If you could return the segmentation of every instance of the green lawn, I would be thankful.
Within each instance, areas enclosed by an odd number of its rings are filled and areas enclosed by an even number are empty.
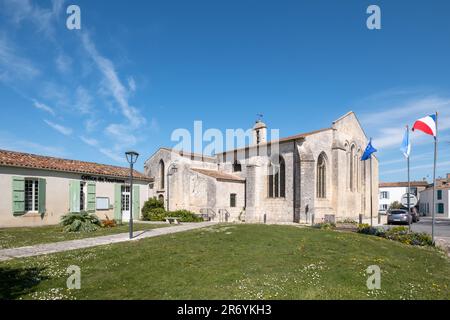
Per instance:
[[[101,228],[94,232],[86,233],[68,233],[62,231],[62,227],[58,225],[38,227],[4,228],[0,229],[0,249],[27,246],[39,244],[92,237],[114,234],[128,232],[129,228],[128,224],[124,224],[113,228]],[[163,223],[159,224],[154,224],[134,223],[132,228],[136,231],[145,230],[169,226]]]
[[[446,255],[436,249],[414,247],[372,236],[289,226],[249,225],[220,225],[202,229],[142,240],[31,258],[17,259],[0,263],[0,298],[47,299],[277,299],[450,299],[450,262]],[[369,291],[366,286],[366,267],[375,264],[382,268],[381,290]],[[78,265],[81,269],[81,290],[65,290],[67,276],[64,271],[70,265]]]

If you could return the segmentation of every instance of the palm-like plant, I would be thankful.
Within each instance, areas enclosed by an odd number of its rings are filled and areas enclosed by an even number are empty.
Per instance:
[[[96,230],[101,226],[101,222],[99,218],[94,214],[90,214],[84,211],[79,213],[69,213],[61,217],[61,224],[63,227],[64,232],[92,232]]]

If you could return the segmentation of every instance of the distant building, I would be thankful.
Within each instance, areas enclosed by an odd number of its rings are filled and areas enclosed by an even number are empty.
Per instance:
[[[379,211],[384,214],[389,208],[392,203],[396,201],[401,202],[402,196],[408,192],[408,182],[381,182],[379,185]],[[428,185],[428,181],[411,181],[410,184],[411,189],[411,193],[420,199],[420,192],[426,189]]]
[[[438,179],[436,180],[435,199],[436,213],[436,217],[445,218],[450,218],[449,201],[450,203],[450,173],[448,173],[446,178]],[[419,212],[424,215],[431,216],[432,212],[433,189],[431,184],[425,190],[421,191],[420,195],[421,197],[419,209]]]

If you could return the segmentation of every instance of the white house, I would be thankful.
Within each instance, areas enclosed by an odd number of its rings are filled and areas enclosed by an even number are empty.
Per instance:
[[[436,180],[435,200],[436,212],[436,217],[441,218],[450,218],[449,202],[450,196],[450,173],[448,173],[446,178]],[[420,201],[419,212],[424,215],[431,216],[432,214],[432,210],[433,190],[432,186],[430,186],[424,190],[420,192],[421,199]]]
[[[379,211],[384,214],[389,208],[392,203],[396,201],[401,202],[402,196],[408,192],[408,182],[381,182],[379,185]],[[425,190],[428,185],[428,181],[410,181],[411,192],[420,199],[420,191]]]
[[[150,184],[153,180],[139,172],[134,171],[134,183],[133,190],[130,189],[129,180],[129,168],[120,167],[89,162],[56,158],[12,151],[0,150],[0,228],[7,227],[39,226],[59,223],[61,216],[69,212],[78,212],[85,211],[96,214],[102,219],[107,217],[119,220],[128,220],[131,214],[130,209],[131,191],[133,195],[133,218],[140,219],[140,209],[148,198]]]

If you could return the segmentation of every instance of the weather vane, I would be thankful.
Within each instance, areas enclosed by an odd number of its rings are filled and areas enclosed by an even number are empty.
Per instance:
[[[264,114],[259,113],[255,115],[257,115],[257,120],[258,122],[262,121],[263,115]]]

